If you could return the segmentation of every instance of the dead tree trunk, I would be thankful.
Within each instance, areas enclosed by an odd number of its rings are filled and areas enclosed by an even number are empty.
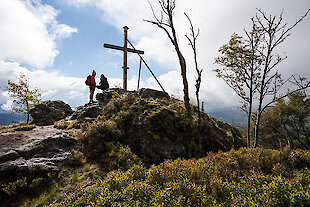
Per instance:
[[[190,27],[191,32],[190,37],[187,34],[185,35],[189,42],[189,44],[192,48],[194,55],[194,59],[195,67],[197,74],[196,85],[195,83],[196,93],[195,91],[196,96],[198,112],[198,121],[200,125],[201,123],[201,118],[200,107],[199,90],[200,92],[201,77],[203,69],[199,69],[198,66],[197,56],[196,43],[197,38],[199,34],[199,28],[197,34],[195,34],[194,28],[190,19],[186,13],[184,13],[188,20],[190,24],[191,29]]]
[[[186,75],[187,71],[186,70],[186,62],[184,57],[180,50],[176,34],[176,31],[174,25],[173,18],[175,6],[175,0],[158,0],[159,3],[161,8],[161,17],[160,19],[156,16],[154,11],[152,5],[150,4],[155,20],[154,21],[148,20],[143,20],[145,21],[158,26],[160,29],[164,30],[170,40],[174,46],[175,49],[178,57],[180,66],[182,79],[183,83],[184,103],[185,104],[186,112],[188,118],[191,118],[191,110],[189,94],[188,83]],[[166,17],[166,21],[163,20],[164,16]]]

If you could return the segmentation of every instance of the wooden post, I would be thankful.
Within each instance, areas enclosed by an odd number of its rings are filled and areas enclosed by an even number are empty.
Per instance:
[[[127,63],[127,30],[130,29],[126,26],[123,27],[124,31],[124,51],[123,55],[124,53],[123,60],[123,88],[126,92],[127,90],[127,68],[128,70]]]
[[[138,77],[137,92],[139,89],[140,79],[141,73],[142,59],[140,58],[139,70]]]
[[[139,55],[140,59],[141,57],[141,55],[144,54],[144,51],[134,49],[130,48],[127,47],[127,40],[128,42],[127,35],[128,34],[127,32],[129,28],[126,26],[123,27],[124,31],[124,45],[123,47],[115,45],[111,45],[111,44],[104,43],[104,47],[112,49],[120,50],[123,51],[123,87],[124,90],[127,91],[127,69],[129,69],[127,65],[127,52],[135,53]],[[131,44],[130,41],[129,43]],[[156,80],[156,77],[155,78]]]

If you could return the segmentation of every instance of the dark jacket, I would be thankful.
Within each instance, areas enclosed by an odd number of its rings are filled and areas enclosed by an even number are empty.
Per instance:
[[[109,88],[109,84],[106,77],[102,74],[100,78],[100,82],[98,88],[104,90],[108,89]]]

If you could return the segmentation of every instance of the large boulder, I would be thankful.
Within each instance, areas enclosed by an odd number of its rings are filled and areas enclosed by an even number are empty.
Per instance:
[[[12,149],[5,153],[0,154],[0,180],[13,180],[17,179],[21,177],[36,177],[41,176],[49,172],[58,171],[60,166],[63,166],[71,163],[71,150],[78,146],[76,139],[72,138],[69,133],[65,132],[57,132],[47,136],[32,140],[32,142],[28,144],[20,146],[19,148]]]
[[[170,98],[170,97],[167,92],[159,91],[154,89],[144,88],[139,89],[137,93],[137,91],[125,91],[124,89],[118,88],[111,88],[98,93],[97,92],[96,99],[100,106],[106,105],[114,96],[118,96],[123,97],[127,95],[136,95],[142,98],[151,98],[155,99],[160,98]]]
[[[138,95],[142,98],[155,98],[153,99],[160,98],[170,98],[170,97],[167,92],[160,91],[153,89],[145,88],[141,88],[140,90],[139,88]]]
[[[65,119],[68,120],[77,120],[80,122],[96,120],[97,116],[102,114],[102,108],[97,101],[92,103],[85,104],[86,105],[82,106],[78,107],[74,113],[70,116]]]
[[[73,112],[70,106],[62,101],[58,100],[54,101],[49,101],[36,105],[34,108],[30,109],[30,113],[33,120],[32,123],[38,125],[43,125],[41,126],[48,125],[52,125],[56,121],[63,119],[68,116],[72,114]]]
[[[100,105],[101,106],[105,105],[112,99],[113,95],[113,91],[115,90],[112,89],[108,89],[110,90],[106,90],[99,93],[97,93],[96,98],[96,99]]]
[[[124,89],[118,88],[110,88],[101,92],[97,93],[96,98],[96,99],[101,107],[107,104],[113,97],[118,96],[122,97],[128,95],[137,95],[137,92],[135,91],[125,91]]]

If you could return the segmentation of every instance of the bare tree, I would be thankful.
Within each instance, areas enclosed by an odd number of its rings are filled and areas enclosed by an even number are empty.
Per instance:
[[[186,110],[187,116],[189,118],[191,118],[191,111],[189,95],[188,83],[186,75],[186,62],[184,57],[180,50],[178,41],[175,28],[173,19],[174,15],[174,11],[176,7],[175,0],[158,0],[158,2],[161,8],[161,11],[160,18],[156,15],[152,6],[150,2],[149,3],[155,20],[143,20],[157,26],[161,29],[164,30],[172,44],[173,44],[176,51],[178,57],[181,70],[181,74],[183,82],[184,102]]]
[[[283,11],[278,18],[275,16],[267,16],[262,10],[258,9],[258,13],[255,17],[251,18],[252,23],[252,27],[251,31],[245,30],[246,35],[246,39],[236,34],[233,34],[228,44],[223,45],[220,49],[222,56],[217,58],[215,62],[225,67],[223,68],[214,70],[218,77],[222,78],[236,93],[242,99],[244,111],[248,114],[247,146],[251,148],[251,121],[255,121],[254,138],[253,146],[256,147],[258,142],[260,121],[261,116],[265,109],[278,101],[286,97],[290,94],[303,89],[309,87],[309,82],[295,74],[285,81],[281,78],[281,74],[275,70],[276,66],[284,60],[287,56],[281,56],[275,52],[275,48],[279,45],[284,42],[286,38],[290,36],[290,31],[308,15],[309,9],[295,24],[288,28],[286,23],[282,24],[283,18]],[[284,95],[278,95],[286,83],[293,83],[298,88]],[[258,110],[253,119],[253,105],[255,99],[259,99],[257,105]],[[271,101],[266,101],[266,96],[272,96]]]
[[[263,102],[266,96],[272,95],[274,100],[282,97],[277,98],[277,94],[283,85],[283,81],[279,72],[275,71],[275,67],[285,59],[286,59],[286,56],[281,56],[275,52],[275,48],[285,41],[290,35],[290,31],[299,23],[306,17],[310,10],[310,9],[299,19],[291,26],[289,28],[287,23],[283,23],[283,13],[282,11],[278,18],[276,16],[268,15],[260,9],[258,9],[258,14],[256,14],[254,21],[255,26],[263,33],[264,37],[262,40],[263,45],[258,51],[263,59],[263,67],[261,73],[259,92],[258,101],[259,99],[255,128],[254,141],[255,139],[254,147],[256,147],[258,143],[260,121],[262,113],[266,107],[263,106]],[[308,85],[306,84],[304,87]]]
[[[191,32],[189,37],[187,34],[185,35],[189,42],[189,46],[190,45],[192,49],[194,54],[194,58],[195,68],[197,73],[197,77],[195,86],[196,90],[196,98],[198,110],[198,119],[199,125],[201,122],[200,103],[199,94],[201,81],[201,77],[203,69],[199,69],[198,66],[197,56],[196,43],[197,38],[199,35],[200,30],[198,29],[197,34],[195,33],[193,25],[189,17],[186,13],[184,13],[188,20],[190,24],[190,28]]]

